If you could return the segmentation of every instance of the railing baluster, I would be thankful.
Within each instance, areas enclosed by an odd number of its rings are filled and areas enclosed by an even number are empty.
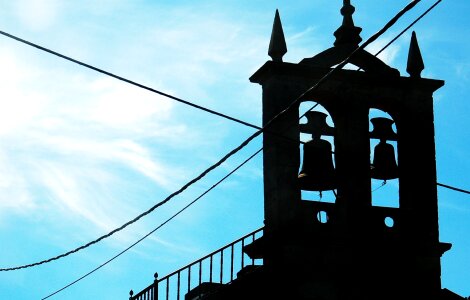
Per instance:
[[[202,260],[200,260],[199,263],[199,285],[201,285],[202,281]]]
[[[232,243],[231,248],[231,273],[230,280],[233,281],[234,269],[234,246]]]
[[[223,253],[224,253],[222,249],[221,254],[221,258],[220,273],[220,283],[223,283]]]
[[[158,274],[157,271],[154,275],[154,282],[152,292],[152,298],[150,299],[154,300],[158,300]]]
[[[177,275],[177,299],[179,300],[180,298],[180,272],[178,272]]]
[[[241,248],[242,246],[241,261],[241,269],[245,268],[244,267],[244,254],[243,249],[245,245],[245,239],[242,239],[241,243],[242,242]]]
[[[171,277],[167,277],[166,282],[166,300],[170,299],[169,298],[169,278]]]
[[[252,237],[252,244],[255,240],[255,235],[253,232]],[[256,264],[255,263],[255,261],[253,257],[252,259],[252,265]]]
[[[210,258],[210,276],[209,281],[212,282],[212,278],[213,266],[213,255],[211,255]]]
[[[191,291],[190,290],[190,286],[191,274],[191,264],[188,269],[188,285],[187,292]]]

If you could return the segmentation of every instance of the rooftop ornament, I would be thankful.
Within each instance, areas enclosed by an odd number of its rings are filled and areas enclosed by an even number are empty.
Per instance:
[[[355,7],[351,5],[350,0],[343,0],[343,6],[340,11],[343,16],[343,21],[341,26],[335,31],[334,36],[336,37],[335,46],[346,44],[351,45],[358,47],[362,39],[359,34],[363,29],[355,26],[352,16],[355,11]]]
[[[280,18],[279,12],[280,11],[276,10],[275,18],[274,20],[269,47],[268,54],[272,59],[274,61],[282,62],[282,58],[287,52],[287,48],[284,34]]]
[[[410,77],[415,78],[421,78],[421,73],[423,69],[424,71],[424,64],[418,43],[416,35],[416,34],[413,30],[412,34],[409,51],[408,56],[407,68],[406,70],[410,76]]]
[[[334,33],[335,39],[334,46],[310,58],[303,59],[300,63],[323,68],[331,68],[339,64],[347,58],[355,50],[359,47],[359,44],[362,40],[359,33],[363,30],[359,27],[355,26],[352,15],[356,11],[350,0],[343,0],[343,6],[340,11],[343,16],[343,20],[342,24]],[[360,50],[351,58],[350,63],[367,72],[384,75],[399,76],[399,70],[390,67],[370,53],[364,50]]]

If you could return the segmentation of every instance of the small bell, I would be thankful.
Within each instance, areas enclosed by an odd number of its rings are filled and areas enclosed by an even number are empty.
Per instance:
[[[388,180],[398,178],[398,168],[395,156],[395,151],[393,145],[387,143],[386,139],[396,139],[396,134],[394,133],[392,128],[393,120],[385,118],[374,118],[370,120],[374,126],[371,136],[381,139],[380,141],[374,149],[374,156],[371,168],[371,177],[375,179]]]
[[[312,139],[304,144],[303,159],[301,170],[298,176],[300,189],[311,191],[320,191],[332,190],[336,188],[335,172],[332,157],[332,147],[329,142],[320,138],[323,130],[331,128],[326,123],[326,114],[316,111],[312,111],[307,114],[308,123],[303,126],[305,132],[312,133]]]

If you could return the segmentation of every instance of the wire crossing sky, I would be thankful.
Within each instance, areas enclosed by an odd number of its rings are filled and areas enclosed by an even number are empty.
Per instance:
[[[16,36],[0,30],[0,34],[25,44],[36,48],[42,51],[46,52],[77,64],[119,80],[160,95],[184,104],[198,109],[211,114],[239,123],[252,128],[259,129],[259,126],[254,125],[238,119],[202,106],[198,105],[194,103],[163,92],[128,79],[124,77],[116,75],[112,73],[91,65],[85,63],[54,51],[23,39]]]
[[[139,90],[82,70],[4,40],[0,42],[4,107],[0,120],[0,133],[4,142],[0,151],[0,163],[8,176],[0,177],[3,198],[0,204],[2,239],[9,241],[1,251],[1,266],[20,261],[36,261],[52,252],[62,253],[72,245],[80,245],[113,229],[153,205],[152,199],[162,199],[195,176],[236,145],[252,130],[181,107]],[[275,9],[280,11],[289,51],[284,60],[296,62],[329,47],[332,41],[332,33],[340,24],[339,3],[317,4],[260,2],[256,4],[241,1],[216,4],[210,2],[161,4],[120,0],[111,7],[103,4],[61,4],[36,0],[1,3],[0,28],[29,40],[35,40],[59,53],[101,66],[113,74],[124,74],[145,86],[154,86],[187,99],[202,99],[197,105],[239,116],[249,124],[260,123],[260,88],[250,84],[246,78],[267,60],[267,47]],[[252,160],[200,202],[130,252],[94,276],[93,282],[87,281],[61,293],[61,299],[76,299],[76,295],[127,297],[129,289],[147,286],[155,271],[165,274],[248,232],[262,223],[262,193],[261,160]],[[459,172],[465,172],[465,138],[455,138],[466,119],[460,116],[466,87],[465,83],[466,46],[458,36],[465,36],[460,17],[467,2],[457,1],[442,6],[415,27],[426,66],[423,75],[429,78],[444,78],[447,84],[437,96],[435,104],[436,146],[439,179],[455,186],[466,187]],[[173,215],[219,178],[259,147],[254,143],[245,147],[171,202],[159,208],[159,213],[148,217],[90,249],[51,265],[29,271],[1,273],[0,295],[12,299],[24,299],[47,294],[84,274],[132,241]],[[464,272],[466,244],[458,230],[467,230],[468,208],[455,190],[439,189],[441,240],[452,242],[454,247],[443,259],[443,285],[465,296]],[[369,36],[407,2],[399,3],[362,4],[355,1],[354,23],[363,28],[362,36]],[[402,72],[410,36],[404,33],[400,38],[378,57]],[[367,49],[374,54],[431,4],[422,0],[414,12]],[[397,194],[391,182],[376,192],[387,199]],[[25,282],[36,287],[33,292],[22,286]],[[35,252],[23,247],[27,245],[35,245]]]

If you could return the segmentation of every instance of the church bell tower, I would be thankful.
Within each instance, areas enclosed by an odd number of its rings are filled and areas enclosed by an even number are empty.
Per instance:
[[[262,85],[263,124],[268,126],[263,136],[265,234],[260,252],[267,270],[281,281],[278,286],[290,286],[289,290],[278,290],[292,299],[443,299],[441,284],[441,257],[452,245],[439,241],[439,234],[433,108],[433,93],[444,85],[444,81],[420,77],[424,64],[414,31],[409,48],[406,77],[365,50],[356,52],[349,62],[354,68],[338,70],[317,88],[301,99],[300,105],[310,107],[303,113],[298,105],[286,110],[292,102],[300,97],[334,67],[347,58],[359,46],[361,28],[355,26],[353,19],[354,8],[348,0],[344,0],[340,11],[343,17],[342,25],[334,32],[335,40],[332,47],[318,54],[295,63],[284,62],[283,57],[287,50],[279,13],[276,11],[268,54],[272,58],[253,74],[249,81]],[[398,205],[391,207],[374,205],[373,180],[381,182],[393,180],[398,184]],[[305,191],[318,193],[318,200],[304,199]],[[334,201],[321,201],[321,194],[334,194]],[[370,111],[380,111],[385,116],[373,117]],[[309,136],[303,141],[300,136]]]

